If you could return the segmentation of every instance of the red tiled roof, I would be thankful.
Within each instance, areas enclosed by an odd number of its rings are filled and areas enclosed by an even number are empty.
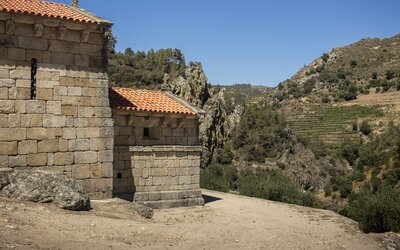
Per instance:
[[[5,11],[10,12],[32,14],[40,16],[46,16],[48,17],[65,19],[82,22],[93,23],[100,23],[99,19],[82,10],[63,4],[38,0],[0,0],[0,11]]]
[[[111,108],[115,109],[132,110],[153,112],[170,113],[184,114],[191,115],[196,115],[196,113],[182,104],[175,100],[166,93],[162,91],[148,90],[136,90],[128,88],[111,88],[109,93],[110,103]]]

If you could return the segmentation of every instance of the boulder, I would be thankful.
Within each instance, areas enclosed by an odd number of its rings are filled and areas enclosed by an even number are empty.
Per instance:
[[[145,218],[150,219],[154,216],[154,210],[152,208],[136,203],[130,203],[129,208],[129,209],[133,210],[139,214],[141,216]]]
[[[68,210],[81,211],[86,211],[90,209],[90,204],[89,197],[84,189],[74,180],[56,172],[40,170],[27,170],[23,171],[13,171],[8,174],[8,184],[1,188],[0,194],[9,198],[42,203],[52,203],[58,207]]]

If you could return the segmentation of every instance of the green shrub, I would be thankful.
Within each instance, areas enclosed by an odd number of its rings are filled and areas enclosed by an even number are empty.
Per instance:
[[[352,193],[352,183],[351,179],[347,176],[339,176],[335,178],[333,178],[331,179],[331,183],[334,191],[338,191],[340,192],[340,196],[341,198],[345,198]]]
[[[241,194],[254,197],[294,204],[313,207],[320,207],[321,205],[319,201],[315,198],[313,194],[306,192],[304,192],[294,183],[280,171],[257,169],[255,172],[251,171],[247,171],[241,174],[239,181],[239,190]]]
[[[355,67],[359,64],[358,63],[356,60],[352,60],[351,59],[350,66],[354,68]]]
[[[358,144],[353,143],[350,141],[344,141],[339,147],[339,153],[341,158],[343,158],[348,161],[351,165],[354,165],[356,161],[360,156],[360,145]]]
[[[383,186],[375,192],[365,189],[354,197],[350,202],[350,204],[347,210],[341,213],[359,222],[360,227],[365,233],[373,232],[380,233],[392,231],[395,232],[400,232],[400,192],[389,186]]]
[[[386,79],[389,80],[393,79],[395,76],[395,72],[391,70],[387,70],[386,73]]]
[[[331,196],[333,191],[332,186],[330,185],[326,185],[324,188],[324,192],[326,197]]]
[[[238,177],[237,172],[235,167],[231,165],[211,164],[206,168],[201,170],[200,175],[200,186],[203,188],[220,191],[224,192],[228,192],[228,191],[237,189],[237,183]]]
[[[364,135],[369,135],[372,131],[370,124],[366,121],[363,121],[360,127],[360,132]]]
[[[325,62],[327,62],[329,58],[329,55],[326,53],[324,53],[321,58],[323,58],[321,59]]]

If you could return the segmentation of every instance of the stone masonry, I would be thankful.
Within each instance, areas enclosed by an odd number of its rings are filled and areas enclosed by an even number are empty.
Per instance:
[[[4,12],[0,12],[0,168],[42,168],[61,172],[76,179],[88,190],[91,199],[111,198],[113,187],[113,160],[114,136],[113,121],[108,96],[108,80],[106,72],[106,34],[111,23],[100,24],[80,22],[34,15]],[[33,72],[31,63],[37,60],[37,71]],[[32,87],[32,78],[36,79],[36,85]],[[33,90],[36,96],[32,98]]]
[[[199,143],[199,115],[174,114],[159,112],[149,112],[113,109],[113,116],[115,123],[114,132],[115,136],[114,159],[114,196],[130,200],[155,208],[166,208],[183,206],[202,205],[204,202],[199,188],[201,147]]]

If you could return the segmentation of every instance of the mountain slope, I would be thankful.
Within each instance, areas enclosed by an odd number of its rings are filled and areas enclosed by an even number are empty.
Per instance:
[[[396,88],[400,83],[400,34],[393,37],[385,39],[372,39],[368,38],[347,46],[335,48],[318,58],[310,64],[302,68],[291,78],[278,85],[272,97],[276,100],[280,101],[290,99],[301,99],[307,102],[330,102],[355,99],[360,94],[366,94],[376,88],[380,91],[385,91]]]

